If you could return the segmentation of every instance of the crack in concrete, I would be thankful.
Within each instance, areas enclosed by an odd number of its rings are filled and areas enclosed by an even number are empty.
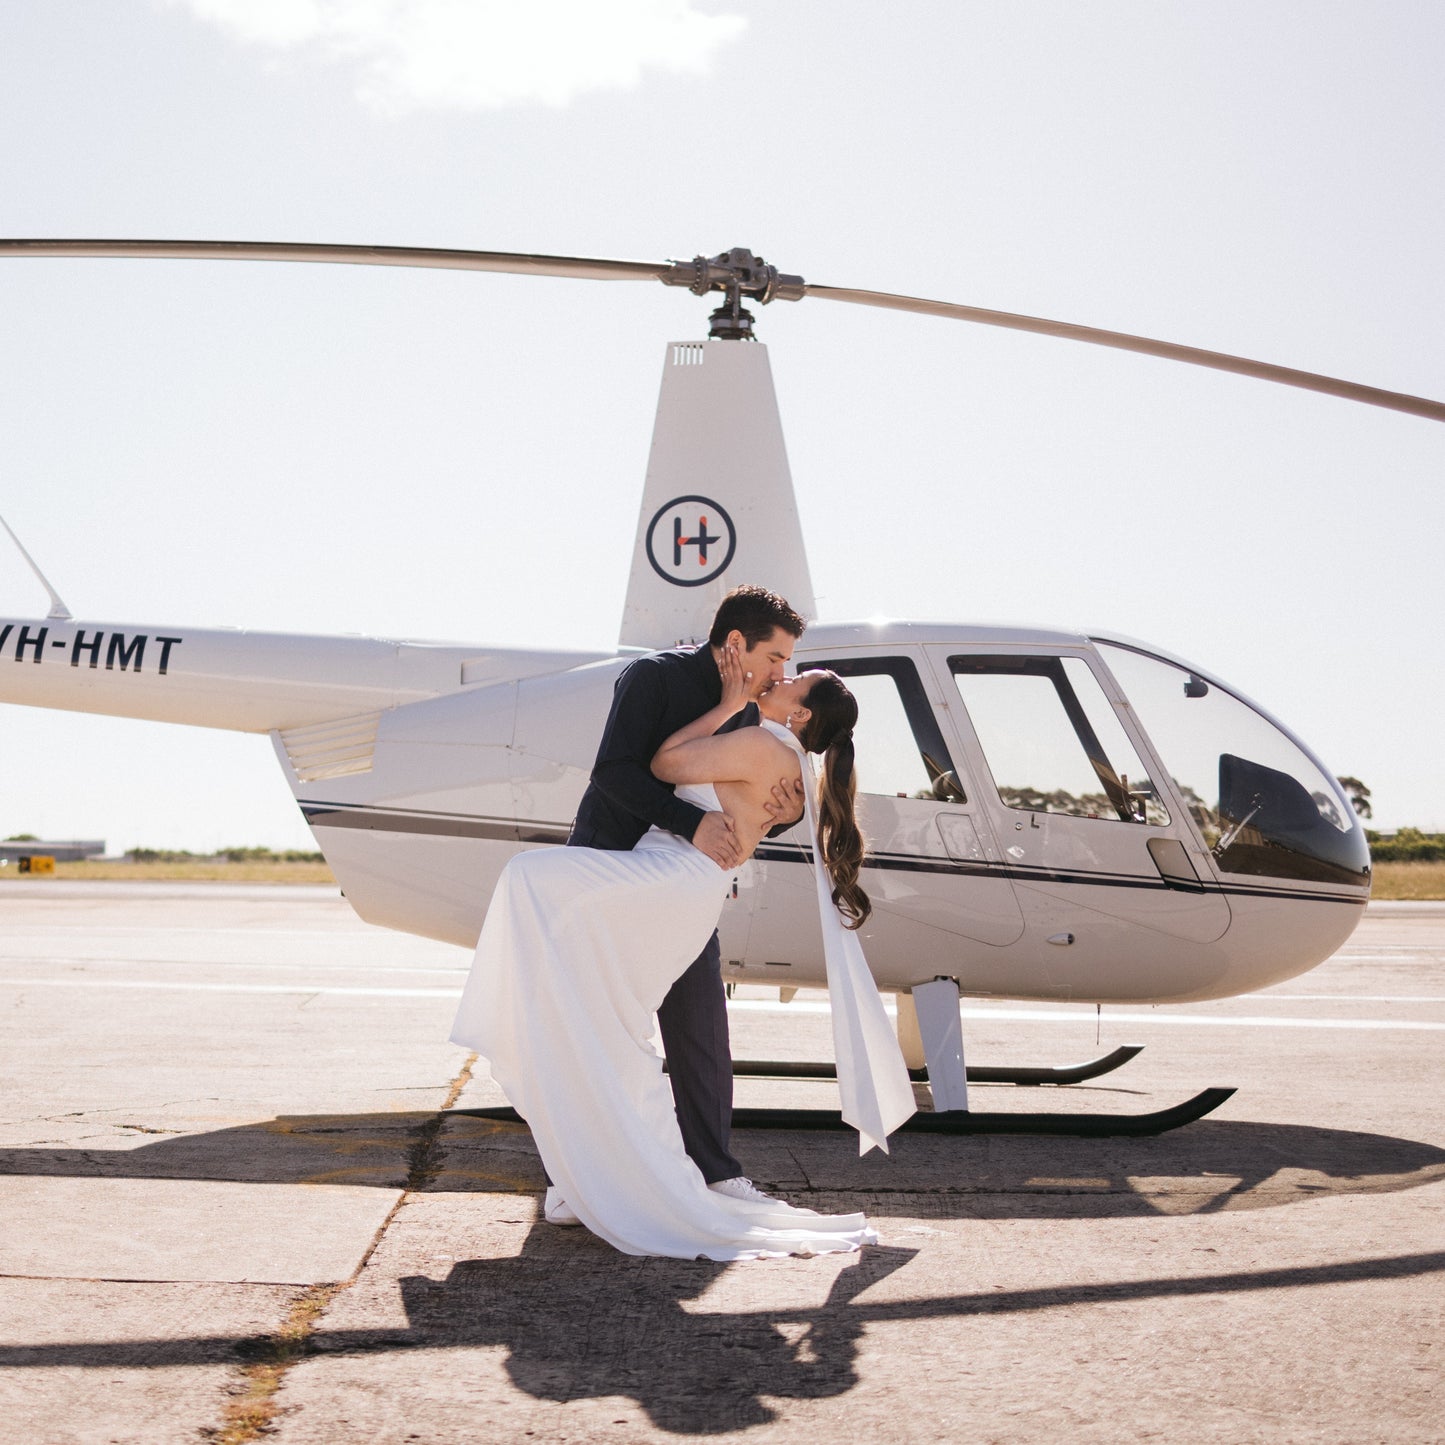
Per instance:
[[[310,1352],[309,1337],[332,1299],[352,1281],[312,1285],[293,1300],[281,1325],[272,1335],[239,1342],[235,1350],[247,1363],[241,1367],[220,1426],[201,1429],[201,1438],[215,1445],[244,1445],[272,1429],[276,1408],[275,1396],[291,1366]]]
[[[67,1119],[102,1118],[121,1112],[133,1112],[136,1105],[122,1105],[96,1109],[86,1109],[38,1116],[42,1122],[59,1122]],[[202,1097],[158,1102],[147,1106],[159,1111],[204,1103],[220,1103],[220,1096],[200,1096]],[[18,1120],[16,1122],[30,1122]],[[78,1067],[87,1067],[82,1064]]]
[[[790,1147],[785,1150],[803,1181],[803,1188],[808,1191],[812,1191],[814,1186],[806,1168],[793,1149]]]
[[[220,1426],[202,1428],[200,1436],[211,1445],[248,1445],[272,1431],[279,1406],[277,1397],[290,1369],[302,1359],[319,1353],[312,1337],[333,1300],[358,1281],[400,1211],[415,1194],[428,1188],[441,1173],[445,1152],[441,1140],[447,1114],[469,1081],[477,1056],[470,1053],[453,1081],[439,1110],[412,1130],[412,1142],[407,1152],[408,1174],[401,1193],[376,1231],[358,1264],[346,1280],[312,1285],[295,1297],[276,1332],[241,1343],[236,1349],[242,1360]]]

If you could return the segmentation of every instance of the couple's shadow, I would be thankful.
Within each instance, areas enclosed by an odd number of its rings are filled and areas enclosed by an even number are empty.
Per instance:
[[[812,1401],[842,1396],[859,1383],[855,1359],[868,1316],[854,1304],[864,1291],[911,1261],[916,1250],[872,1246],[842,1265],[820,1306],[769,1309],[762,1300],[798,1297],[796,1288],[777,1288],[767,1275],[772,1268],[829,1269],[827,1260],[733,1266],[712,1262],[624,1258],[588,1234],[538,1225],[513,1258],[459,1261],[444,1281],[409,1275],[398,1281],[408,1318],[408,1347],[501,1346],[509,1352],[505,1367],[512,1384],[533,1398],[559,1403],[615,1396],[635,1401],[656,1426],[678,1434],[722,1434],[767,1424],[778,1416],[765,1397]],[[731,1296],[737,1283],[735,1308],[718,1311],[685,1308],[719,1284]],[[319,1352],[348,1347],[322,1336],[315,1342]],[[746,1280],[722,1281],[727,1270],[747,1269]]]

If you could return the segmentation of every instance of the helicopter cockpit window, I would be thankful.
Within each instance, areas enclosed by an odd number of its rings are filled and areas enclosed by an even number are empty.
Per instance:
[[[1204,681],[1182,667],[1133,648],[1100,642],[1100,654],[1130,701],[1221,869],[1240,874],[1354,884],[1367,883],[1370,869],[1368,846],[1355,812],[1339,787],[1294,740],[1272,721],[1216,683]]]
[[[989,766],[1002,803],[1017,810],[1166,826],[1170,815],[1088,665],[1082,658],[986,655],[949,658],[956,684]]]
[[[902,657],[866,657],[824,661],[808,660],[805,666],[831,669],[844,678],[859,704],[859,718],[854,730],[855,766],[860,791],[879,795],[957,803],[967,800],[913,661]]]

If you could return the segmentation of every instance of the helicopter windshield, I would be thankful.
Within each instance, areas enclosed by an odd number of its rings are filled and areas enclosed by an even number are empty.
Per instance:
[[[1369,847],[1354,811],[1337,784],[1277,724],[1217,684],[1203,681],[1186,668],[1131,647],[1096,640],[1101,654],[1134,707],[1221,869],[1240,874],[1361,885],[1370,881]]]

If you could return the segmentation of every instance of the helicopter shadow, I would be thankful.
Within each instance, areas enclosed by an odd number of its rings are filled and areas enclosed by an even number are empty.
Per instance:
[[[1101,1218],[1275,1207],[1333,1195],[1398,1192],[1445,1180],[1445,1148],[1386,1135],[1305,1125],[1205,1119],[1166,1135],[1144,1138],[896,1135],[889,1155],[855,1156],[850,1135],[807,1131],[738,1131],[739,1150],[757,1181],[780,1192],[821,1197],[864,1194],[872,1216]],[[442,1121],[429,1112],[284,1116],[214,1131],[166,1137],[125,1149],[114,1144],[136,1126],[116,1126],[116,1138],[97,1148],[27,1147],[0,1149],[0,1175],[362,1186],[439,1193],[523,1194],[541,1192],[544,1177],[526,1126],[452,1111]]]
[[[1397,1193],[1445,1180],[1445,1149],[1430,1143],[1374,1133],[1309,1125],[1206,1119],[1154,1137],[1091,1137],[1036,1135],[940,1137],[905,1132],[893,1138],[890,1156],[851,1157],[840,1151],[803,1153],[791,1145],[787,1150],[826,1209],[834,1207],[831,1194],[866,1195],[869,1216],[1005,1218],[1038,1217],[1097,1218],[1209,1213],[1278,1207],[1324,1197]],[[780,1164],[776,1177],[791,1177]]]

